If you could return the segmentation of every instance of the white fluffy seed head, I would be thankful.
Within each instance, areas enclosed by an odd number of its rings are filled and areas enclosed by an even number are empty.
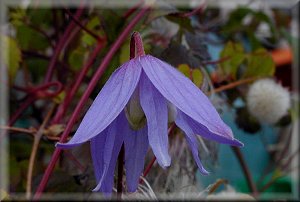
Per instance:
[[[258,80],[251,85],[248,92],[246,99],[248,109],[251,115],[258,119],[259,122],[269,124],[273,124],[277,122],[281,118],[285,115],[290,107],[290,94],[288,90],[284,88],[279,84],[272,79],[266,78],[268,79],[262,79]]]

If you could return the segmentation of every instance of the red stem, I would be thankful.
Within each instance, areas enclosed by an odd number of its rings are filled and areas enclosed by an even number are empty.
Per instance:
[[[128,36],[128,35],[134,27],[146,13],[150,9],[147,7],[141,10],[132,20],[123,31],[119,36],[109,51],[104,58],[102,62],[97,71],[90,82],[87,88],[75,109],[60,139],[60,142],[65,142],[82,108],[88,98],[96,85],[98,81],[103,74],[113,56],[119,49],[119,48]],[[48,166],[35,194],[34,199],[37,200],[39,199],[47,184],[50,176],[53,171],[62,149],[56,148]]]
[[[72,86],[72,87],[68,92],[67,90],[68,93],[62,104],[59,106],[56,114],[52,121],[52,124],[56,124],[56,123],[60,122],[65,113],[67,108],[73,99],[74,96],[78,89],[86,74],[92,65],[95,59],[102,48],[103,47],[103,43],[100,41],[98,41],[98,43],[96,47],[92,53],[89,59],[75,80],[75,82]]]
[[[128,11],[124,13],[123,18],[125,18],[125,19],[132,15],[144,2],[145,1],[141,1],[134,6],[128,10],[126,10]]]
[[[103,39],[83,25],[81,24],[83,23],[79,22],[78,18],[74,16],[73,15],[68,9],[65,9],[66,12],[70,17],[78,26],[89,34],[93,37],[98,41],[102,41]]]
[[[239,162],[243,172],[248,184],[248,186],[250,190],[253,194],[254,197],[257,197],[258,193],[258,191],[256,187],[255,182],[254,182],[250,171],[243,157],[242,153],[238,147],[231,146],[231,148],[233,151]]]
[[[22,104],[18,109],[11,117],[9,121],[9,126],[13,126],[14,124],[24,111],[28,107],[36,100],[36,96],[28,96],[24,102],[22,102]]]
[[[61,52],[61,50],[71,41],[70,37],[71,38],[75,37],[74,33],[72,36],[71,32],[77,29],[74,29],[76,25],[74,21],[72,21],[68,26],[62,37],[60,39],[55,49],[52,57],[50,61],[44,81],[44,83],[48,82],[51,80],[54,70],[57,60]],[[79,19],[78,18],[82,15],[84,9],[81,7],[76,11],[75,18]]]
[[[142,39],[139,33],[139,32],[134,31],[136,32],[133,32],[132,37],[131,35],[130,48],[130,59],[132,59],[138,56],[142,56],[145,55]]]

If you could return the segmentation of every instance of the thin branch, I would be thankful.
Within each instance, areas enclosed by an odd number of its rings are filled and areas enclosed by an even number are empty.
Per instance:
[[[256,186],[254,182],[250,171],[248,167],[240,150],[238,147],[231,146],[231,148],[236,156],[242,168],[244,175],[246,178],[249,188],[253,194],[254,197],[257,197],[258,193]]]
[[[32,135],[35,133],[36,133],[36,129],[32,128],[28,129],[24,128],[13,127],[7,126],[0,126],[0,129],[14,131],[12,132],[17,132],[24,133]]]
[[[53,54],[50,61],[48,66],[46,75],[44,81],[44,83],[46,83],[50,81],[52,77],[56,63],[60,54],[62,50],[71,40],[70,38],[75,37],[75,35],[74,34],[70,34],[74,31],[80,31],[76,29],[74,29],[76,25],[73,21],[68,25],[63,35],[60,39],[56,46]],[[84,9],[81,7],[80,7],[75,14],[76,18],[79,18],[82,14]]]
[[[28,200],[31,196],[32,188],[32,179],[34,164],[37,152],[41,137],[42,137],[45,127],[51,116],[56,106],[57,105],[53,104],[47,114],[43,122],[38,130],[34,136],[34,141],[32,149],[30,156],[27,175],[26,192],[26,196]]]
[[[66,150],[65,149],[64,153],[74,164],[75,166],[79,168],[81,172],[84,172],[86,169],[87,168],[83,166],[78,160],[70,151]]]
[[[228,180],[224,179],[218,179],[209,189],[208,194],[211,194],[215,192],[220,186],[220,185],[224,184],[228,184]]]
[[[77,17],[73,16],[73,15],[68,9],[64,9],[65,11],[72,20],[83,30],[89,34],[98,41],[102,41],[103,39],[99,36],[90,30],[86,27],[79,21]]]
[[[64,132],[61,137],[60,142],[65,142],[75,123],[82,108],[83,107],[100,78],[103,74],[112,58],[119,49],[137,23],[141,20],[144,15],[148,12],[149,8],[148,7],[143,9],[136,15],[119,36],[106,55],[103,59],[101,64],[94,75],[87,88],[76,107],[68,122]],[[34,199],[37,200],[39,199],[47,184],[50,176],[58,159],[61,152],[61,149],[56,148],[53,154],[49,164],[35,194]]]
[[[221,63],[226,61],[230,59],[232,57],[228,56],[227,57],[221,58],[217,60],[213,61],[206,61],[200,62],[204,65],[212,65]]]
[[[18,107],[18,108],[13,114],[10,118],[9,120],[9,124],[7,125],[11,126],[14,125],[14,124],[24,111],[37,99],[36,96],[32,95],[34,96],[28,96],[24,102],[22,102],[21,106]]]
[[[252,82],[256,80],[257,78],[258,77],[254,77],[252,78],[248,78],[239,80],[235,82],[230,83],[226,85],[220,86],[222,87],[217,88],[207,94],[217,93],[222,91],[231,89],[237,87],[237,86]]]
[[[72,84],[72,88],[66,91],[67,93],[66,97],[61,105],[59,106],[55,116],[54,117],[52,121],[52,124],[56,124],[56,123],[60,122],[66,111],[68,106],[70,106],[71,101],[72,101],[74,96],[79,88],[81,83],[83,80],[86,74],[94,62],[94,61],[99,53],[101,51],[103,47],[103,43],[99,41],[98,42],[96,47],[93,51],[89,59],[80,72],[76,78],[74,84]]]

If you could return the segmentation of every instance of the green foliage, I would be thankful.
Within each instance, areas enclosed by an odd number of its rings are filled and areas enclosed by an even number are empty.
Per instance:
[[[82,67],[85,61],[85,59],[88,53],[86,49],[86,48],[82,47],[84,46],[79,45],[79,46],[70,52],[70,54],[68,58],[68,62],[69,62],[71,68],[76,71],[80,70]]]
[[[174,15],[170,15],[166,16],[167,19],[179,25],[181,31],[183,29],[188,31],[192,33],[194,33],[194,29],[191,24],[191,20],[189,18],[185,17],[181,17]]]
[[[193,82],[194,82],[196,86],[201,87],[203,83],[204,79],[203,73],[198,69],[194,69],[192,72]]]
[[[237,79],[240,68],[243,63],[245,66],[241,78],[257,77],[262,77],[273,76],[275,71],[275,64],[271,56],[266,49],[260,48],[253,52],[249,53],[245,53],[243,46],[239,43],[234,43],[229,41],[221,52],[220,57],[223,61],[219,64],[222,71],[225,75],[233,78],[233,79]]]
[[[21,25],[23,24],[23,20],[24,20],[26,16],[26,13],[25,9],[20,8],[16,8],[14,9],[10,9],[9,14],[9,19],[12,25],[17,26]]]
[[[27,10],[27,14],[26,18],[29,19],[29,20],[31,24],[42,28],[46,28],[50,26],[52,21],[52,13],[51,9],[45,8],[40,8],[38,9],[34,8],[30,8]]]
[[[233,77],[235,79],[236,79],[237,73],[239,67],[243,62],[245,58],[245,53],[242,44],[238,43],[228,42],[223,49],[220,54],[220,58],[226,60],[222,62],[221,61],[220,65],[225,75]]]
[[[247,37],[248,38],[252,48],[252,50],[257,50],[255,49],[261,48],[261,44],[257,38],[255,34],[255,32],[258,27],[261,23],[266,23],[268,26],[272,35],[270,39],[269,39],[271,43],[275,42],[275,39],[278,38],[278,34],[275,30],[275,26],[271,20],[268,15],[267,15],[263,12],[259,10],[258,11],[248,8],[244,7],[240,7],[235,10],[231,12],[229,18],[227,22],[222,28],[222,33],[228,38],[233,39],[236,34],[239,33],[244,33]],[[243,24],[246,17],[249,17],[250,21],[246,24]]]
[[[264,49],[258,49],[247,57],[247,67],[245,72],[243,76],[244,78],[251,77],[260,77],[273,76],[275,72],[275,64],[270,54]]]
[[[20,63],[22,59],[21,55],[21,51],[15,39],[12,38],[7,36],[1,35],[1,44],[3,44],[6,49],[7,50],[2,51],[2,58],[4,58],[4,64],[8,67],[8,71],[9,77],[11,82],[14,81],[15,77],[20,66]]]
[[[97,16],[93,16],[86,25],[86,28],[94,33],[98,36],[103,36],[104,34],[102,29],[100,29],[101,25],[100,18]],[[82,37],[81,39],[84,44],[84,45],[91,46],[95,45],[97,41],[95,38],[85,31],[83,29],[82,33]]]
[[[195,85],[199,87],[203,84],[203,80],[204,78],[202,72],[198,69],[192,69],[186,64],[182,64],[178,66],[178,70],[181,72],[187,77],[192,80]]]
[[[17,34],[16,32],[16,36],[17,40],[21,48],[27,50],[27,49],[36,50],[45,50],[50,45],[48,39],[40,33],[35,30],[34,30],[26,25],[21,25],[16,28]]]
[[[26,66],[27,66],[30,72],[33,82],[37,82],[41,80],[42,78],[40,77],[46,73],[46,71],[47,67],[49,63],[49,61],[44,59],[36,58],[29,58],[24,62],[26,62]]]

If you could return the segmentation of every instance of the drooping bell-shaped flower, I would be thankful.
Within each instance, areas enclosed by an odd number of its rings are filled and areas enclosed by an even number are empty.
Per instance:
[[[231,130],[222,120],[214,107],[206,96],[186,77],[173,67],[157,58],[150,55],[144,55],[141,40],[138,33],[133,33],[133,39],[138,40],[137,57],[130,60],[117,69],[111,76],[96,98],[86,114],[72,139],[67,143],[58,143],[57,147],[67,149],[89,141],[91,145],[91,151],[97,183],[95,190],[111,194],[113,186],[115,165],[123,143],[125,150],[125,162],[127,190],[131,192],[136,191],[139,179],[144,167],[144,160],[149,146],[149,144],[160,166],[164,168],[170,165],[171,159],[168,153],[168,137],[167,133],[168,121],[175,121],[176,125],[184,131],[186,139],[196,163],[199,169],[202,174],[208,174],[201,162],[198,153],[198,141],[195,135],[199,135],[204,138],[226,144],[237,146],[243,146],[243,144],[234,138]]]

